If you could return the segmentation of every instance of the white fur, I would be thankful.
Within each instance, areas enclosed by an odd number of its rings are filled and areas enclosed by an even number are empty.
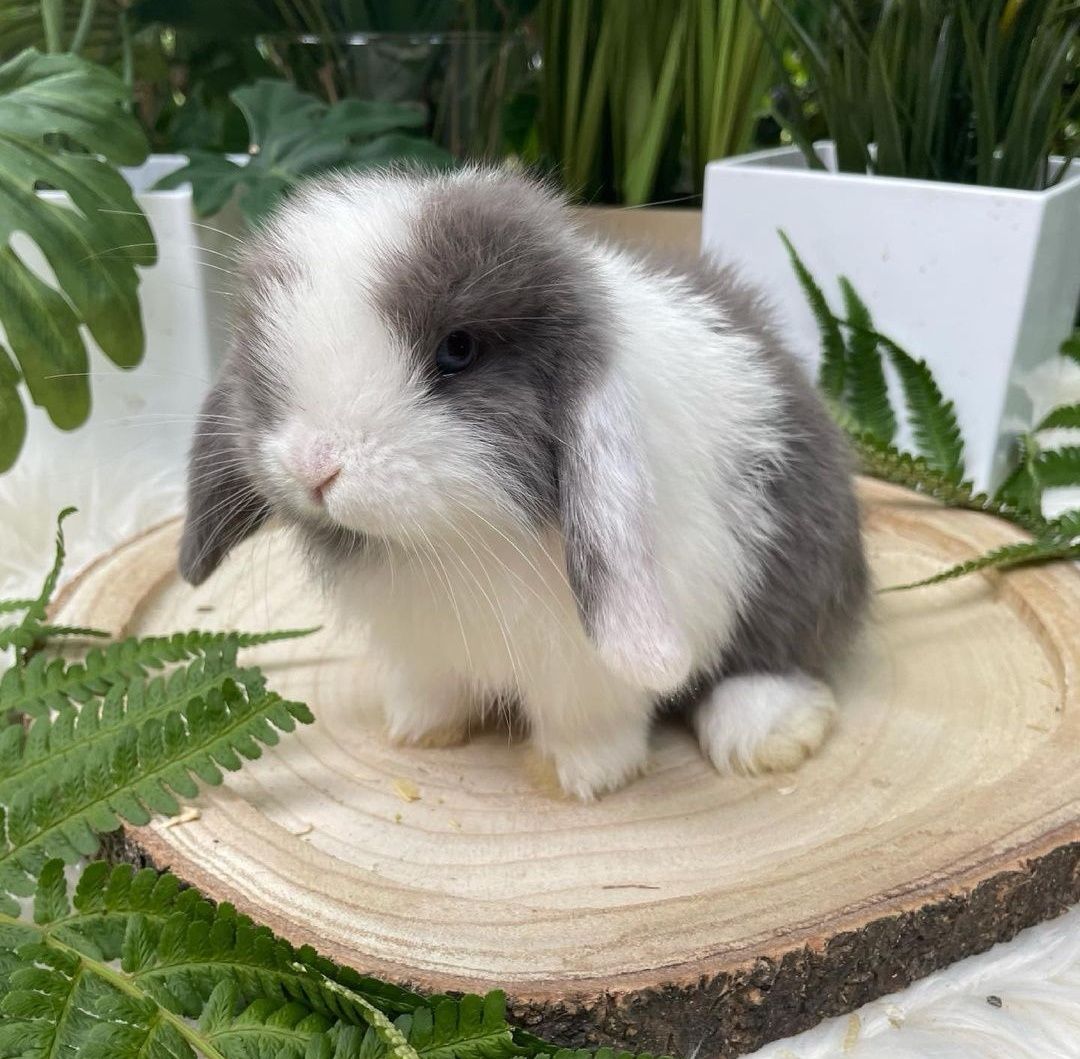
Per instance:
[[[828,686],[801,673],[791,675],[753,674],[730,677],[718,684],[695,712],[694,723],[702,748],[718,770],[752,774],[793,769],[820,747],[836,715],[836,701]]]
[[[644,439],[637,425],[643,417],[639,395],[631,395],[618,372],[597,392],[588,396],[581,411],[577,446],[584,451],[574,457],[583,486],[571,500],[575,519],[583,524],[589,537],[602,543],[601,552],[610,558],[607,604],[601,609],[595,632],[596,645],[606,664],[634,685],[661,692],[675,691],[689,677],[693,660],[685,634],[669,606],[654,546],[636,528],[644,520],[656,523],[656,495],[651,478],[640,457]]]
[[[616,578],[592,641],[585,635],[567,579],[561,540],[531,531],[507,490],[492,476],[483,438],[425,395],[401,338],[388,330],[363,292],[371,289],[373,245],[408,255],[408,220],[423,206],[423,189],[388,178],[358,180],[348,197],[328,188],[299,199],[278,228],[280,251],[300,267],[304,280],[276,305],[266,326],[268,370],[290,392],[293,420],[264,439],[259,452],[279,505],[381,538],[387,559],[384,569],[358,568],[336,584],[346,612],[369,625],[389,662],[386,710],[394,737],[417,740],[510,689],[518,693],[539,751],[552,759],[564,789],[584,798],[616,787],[644,763],[653,692],[673,689],[695,668],[708,666],[732,631],[736,613],[758,577],[757,553],[775,526],[758,488],[745,482],[746,466],[768,467],[784,459],[772,369],[745,338],[721,335],[719,310],[673,276],[656,275],[625,254],[582,239],[580,247],[612,301],[615,351],[610,375],[585,407],[581,437],[592,484],[588,514],[615,560]],[[309,467],[341,466],[322,507],[311,497]],[[640,425],[629,450],[612,440],[629,422]],[[645,519],[645,541],[633,536],[634,517]],[[445,180],[485,179],[468,171]]]

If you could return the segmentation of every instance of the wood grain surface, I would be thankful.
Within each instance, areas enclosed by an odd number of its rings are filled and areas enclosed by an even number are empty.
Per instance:
[[[565,1044],[610,1043],[703,1056],[735,1054],[842,1012],[1006,937],[1080,899],[1080,672],[1080,571],[1066,564],[976,576],[934,588],[878,595],[870,625],[838,685],[843,722],[822,753],[797,773],[748,779],[715,775],[686,731],[674,725],[657,730],[649,773],[625,790],[588,806],[554,798],[532,785],[524,745],[491,731],[456,749],[402,749],[384,741],[363,636],[325,613],[284,533],[268,529],[236,553],[206,585],[193,590],[174,574],[179,525],[172,521],[103,557],[66,588],[59,619],[138,635],[195,627],[256,629],[326,623],[317,635],[248,652],[266,668],[274,689],[310,704],[318,720],[198,800],[199,818],[174,826],[159,821],[128,836],[149,860],[325,955],[403,983],[438,991],[503,987],[519,1020]],[[898,488],[866,481],[861,484],[868,548],[880,586],[924,576],[1020,534],[992,517],[942,509]]]

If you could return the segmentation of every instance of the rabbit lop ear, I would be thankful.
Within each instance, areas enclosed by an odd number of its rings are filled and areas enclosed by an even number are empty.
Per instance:
[[[180,547],[179,569],[184,579],[195,585],[202,583],[217,567],[231,548],[253,533],[269,516],[269,508],[247,473],[237,441],[238,424],[233,412],[227,384],[220,381],[205,399],[189,460],[187,512]]]
[[[582,396],[558,445],[559,498],[568,574],[586,632],[609,667],[632,684],[658,692],[672,692],[689,677],[691,663],[690,650],[668,607],[658,573],[654,550],[655,516],[653,495],[636,410],[624,383],[612,372]]]

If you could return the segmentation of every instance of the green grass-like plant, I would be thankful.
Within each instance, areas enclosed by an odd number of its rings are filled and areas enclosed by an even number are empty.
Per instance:
[[[839,279],[844,306],[843,316],[834,312],[824,292],[784,232],[779,233],[818,326],[822,352],[818,383],[836,419],[848,434],[865,473],[909,488],[952,506],[996,515],[1017,524],[1034,535],[1032,540],[1009,545],[958,564],[927,579],[895,588],[909,588],[932,584],[991,568],[1001,569],[1059,559],[1080,559],[1080,508],[1050,519],[1043,514],[1043,493],[1046,488],[1080,486],[1080,445],[1042,450],[1037,433],[1047,429],[1080,425],[1080,409],[1072,404],[1053,409],[1032,432],[1017,439],[1014,463],[994,495],[979,493],[965,477],[964,446],[953,403],[943,396],[926,361],[917,359],[874,327],[871,313],[846,276]],[[893,367],[905,398],[906,414],[917,452],[904,452],[894,445],[899,418],[891,403],[885,372],[886,362]],[[1080,331],[1062,344],[1061,354],[1080,363]]]
[[[634,0],[546,0],[539,9],[544,65],[539,122],[541,161],[553,166],[569,192],[589,200],[604,196],[626,205],[638,205],[668,197],[685,167],[699,193],[708,160],[742,152],[751,146],[755,122],[764,109],[770,62],[756,19],[775,30],[780,24],[772,0]]]
[[[802,12],[793,0],[774,0],[782,22],[772,27],[762,23],[785,101],[776,114],[813,168],[825,168],[813,145],[815,115],[819,113],[835,146],[840,171],[1039,190],[1060,180],[1068,165],[1054,169],[1049,156],[1062,139],[1068,158],[1080,147],[1074,127],[1080,95],[1080,7],[1072,0],[842,0]],[[801,63],[794,66],[784,61],[788,40],[793,41]],[[810,85],[799,83],[804,70]]]

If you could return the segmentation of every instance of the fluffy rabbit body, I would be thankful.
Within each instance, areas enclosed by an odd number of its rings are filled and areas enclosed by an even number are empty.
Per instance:
[[[652,266],[581,234],[561,200],[545,186],[504,170],[470,169],[442,177],[399,172],[331,177],[296,195],[248,248],[236,338],[220,379],[208,398],[193,449],[181,570],[193,583],[205,579],[231,547],[273,513],[295,528],[318,574],[346,612],[365,623],[385,670],[383,693],[390,737],[417,745],[454,741],[492,703],[514,700],[564,791],[585,799],[620,786],[645,763],[651,718],[666,703],[686,706],[708,757],[721,769],[791,768],[822,742],[836,707],[824,677],[855,631],[866,598],[866,574],[845,447],[817,398],[761,319],[760,306],[728,273],[701,265],[686,275]]]

